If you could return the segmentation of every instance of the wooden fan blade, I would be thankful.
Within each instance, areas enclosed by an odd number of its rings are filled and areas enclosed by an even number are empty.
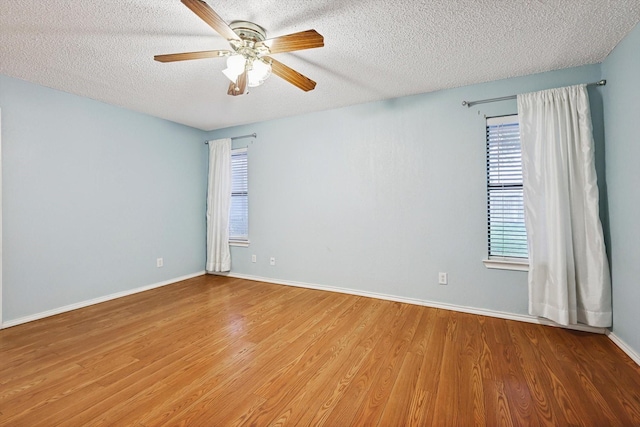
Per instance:
[[[247,71],[245,70],[242,74],[238,75],[237,82],[232,82],[229,86],[227,94],[229,95],[236,96],[244,94],[246,90],[247,82]]]
[[[301,50],[322,47],[324,46],[324,37],[314,30],[308,30],[300,32],[269,39],[256,43],[256,47],[263,46],[268,48],[271,54]]]
[[[236,90],[237,86],[235,82],[230,82],[230,83],[227,94],[233,96],[237,96],[238,94]]]
[[[248,78],[248,72],[245,68],[245,71],[237,77],[237,84],[240,94],[244,94],[246,90],[247,86]]]
[[[200,59],[221,57],[228,56],[232,53],[227,50],[214,50],[210,51],[189,52],[172,54],[158,55],[154,55],[154,60],[161,62],[172,62],[179,61]]]
[[[272,73],[282,78],[292,84],[296,86],[304,91],[309,91],[314,89],[317,83],[310,79],[289,67],[270,57],[264,57],[271,62],[272,69]]]
[[[238,36],[224,20],[205,2],[201,0],[181,0],[183,4],[191,10],[223,37],[228,40],[240,40]]]

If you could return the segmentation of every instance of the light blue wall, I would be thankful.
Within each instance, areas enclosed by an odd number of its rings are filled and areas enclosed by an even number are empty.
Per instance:
[[[204,200],[206,196],[206,164],[205,133],[191,128],[0,75],[0,107],[2,111],[3,213],[3,322],[10,321],[68,305],[164,281],[203,270],[205,241],[204,220]],[[164,268],[156,268],[157,257],[164,257]]]
[[[604,100],[605,112],[607,180],[609,191],[609,203],[612,249],[613,316],[613,332],[640,355],[640,227],[638,221],[640,210],[640,24],[617,46],[603,64],[603,77],[608,79]]]
[[[485,116],[516,113],[516,101],[485,104],[472,108],[461,107],[461,101],[495,97],[600,80],[600,65],[582,67],[315,113],[211,132],[213,138],[257,132],[258,136],[254,143],[238,139],[236,146],[249,146],[250,224],[250,248],[232,248],[232,270],[236,273],[266,278],[309,283],[521,314],[528,313],[526,273],[485,269],[482,261],[486,256]],[[602,146],[602,102],[599,88],[590,90],[598,145]],[[449,273],[449,286],[438,285],[438,272]],[[276,266],[269,266],[269,256],[276,256]],[[257,254],[257,263],[251,263],[251,254]]]
[[[25,316],[200,271],[204,262],[204,210],[206,167],[204,139],[258,132],[257,141],[237,140],[235,146],[250,146],[250,248],[232,248],[234,272],[253,276],[331,286],[521,314],[527,313],[526,273],[489,270],[480,262],[486,255],[484,117],[516,112],[515,101],[480,105],[470,109],[461,106],[461,101],[485,98],[595,81],[601,77],[599,64],[265,122],[207,133],[6,77],[0,75],[0,107],[3,115],[4,265],[4,322]],[[602,143],[603,126],[601,89],[590,90],[597,147],[598,173],[604,170]],[[449,272],[448,286],[437,285],[438,271]],[[156,269],[155,258],[164,256],[165,268]],[[268,257],[276,256],[277,266],[269,266]],[[258,263],[251,263],[251,254],[258,255]]]

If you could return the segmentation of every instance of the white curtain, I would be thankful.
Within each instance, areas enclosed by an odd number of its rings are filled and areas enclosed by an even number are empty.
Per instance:
[[[594,146],[589,102],[586,84],[520,95],[517,96],[521,136],[524,191],[525,217],[529,248],[529,311],[532,315],[545,317],[563,325],[581,323],[598,327],[609,327],[612,322],[610,277],[598,207],[599,199],[594,160]]]
[[[231,198],[231,139],[226,138],[209,142],[209,162],[207,208],[206,216],[207,224],[207,248],[206,271],[211,272],[218,272],[231,271],[231,259],[229,245],[229,217]]]

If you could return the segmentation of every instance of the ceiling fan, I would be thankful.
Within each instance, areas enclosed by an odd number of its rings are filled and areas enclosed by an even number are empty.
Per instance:
[[[314,81],[269,56],[271,54],[296,51],[324,46],[324,37],[314,30],[303,31],[266,40],[266,31],[258,25],[248,21],[234,21],[228,24],[205,2],[201,0],[180,0],[184,4],[230,43],[232,50],[216,50],[159,55],[154,56],[155,60],[161,62],[170,62],[208,58],[227,57],[227,67],[223,72],[231,81],[227,94],[234,96],[241,95],[247,91],[247,87],[253,87],[261,85],[272,73],[305,91],[313,90],[316,85]]]

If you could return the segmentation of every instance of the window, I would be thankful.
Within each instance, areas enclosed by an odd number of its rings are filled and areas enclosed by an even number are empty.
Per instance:
[[[232,188],[230,213],[229,234],[230,243],[240,245],[248,245],[248,167],[247,148],[232,150],[231,157]]]
[[[517,114],[507,116],[487,118],[486,129],[487,202],[488,248],[489,260],[484,262],[490,268],[523,269],[528,265],[528,257],[527,238],[524,217],[522,164],[519,126]]]

